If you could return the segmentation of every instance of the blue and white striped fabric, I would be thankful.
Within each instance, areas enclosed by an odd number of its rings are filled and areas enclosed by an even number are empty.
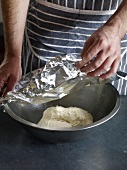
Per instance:
[[[63,56],[69,53],[75,54],[79,56],[82,50],[84,44],[87,38],[96,30],[104,24],[107,20],[116,10],[121,2],[121,0],[32,0],[29,7],[28,15],[26,24],[25,35],[25,41],[23,47],[23,66],[24,74],[29,71],[36,69],[45,65],[46,61],[57,55],[61,55]],[[121,70],[127,72],[127,35],[121,40],[121,51],[122,59],[119,68]],[[116,87],[121,94],[127,94],[127,85],[126,81],[120,80],[115,82],[114,86]]]

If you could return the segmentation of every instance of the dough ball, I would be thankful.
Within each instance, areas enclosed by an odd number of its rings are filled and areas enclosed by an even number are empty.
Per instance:
[[[80,108],[75,107],[71,107],[65,108],[61,106],[57,106],[55,107],[50,107],[48,108],[44,111],[42,119],[38,122],[38,125],[43,126],[49,128],[62,128],[66,127],[83,126],[87,124],[93,123],[93,119],[92,115],[85,110],[84,110]]]

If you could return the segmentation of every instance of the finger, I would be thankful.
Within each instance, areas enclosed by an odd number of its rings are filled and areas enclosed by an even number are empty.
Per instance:
[[[0,81],[0,93],[4,85],[4,81]]]
[[[116,73],[119,65],[119,60],[115,60],[112,64],[112,65],[109,71],[107,72],[105,73],[107,74],[102,74],[100,77],[100,78],[105,79],[109,78],[114,74]]]
[[[100,51],[96,58],[87,65],[81,68],[81,71],[84,72],[88,73],[95,70],[101,66],[104,62],[108,56],[107,57],[107,53],[106,55],[102,50],[101,53]]]
[[[7,83],[7,86],[3,94],[4,97],[9,91],[13,91],[13,90],[15,87],[17,83],[16,79],[14,77],[10,77]]]
[[[81,53],[81,57],[83,58],[83,56],[90,46],[93,44],[94,40],[93,41],[91,37],[89,37],[86,41],[84,45],[83,49]]]
[[[99,76],[106,73],[109,69],[110,67],[111,69],[112,64],[114,61],[114,57],[111,57],[111,56],[107,58],[98,68],[93,71],[88,73],[87,76],[91,77],[98,76]]]
[[[101,49],[101,45],[98,45],[101,43],[99,41],[95,41],[93,44],[93,45],[90,46],[90,47],[84,55],[83,53],[83,57],[81,61],[80,62],[79,61],[77,65],[78,69],[82,68],[85,64],[89,63],[93,58],[94,57],[100,52],[102,48]]]
[[[6,82],[4,77],[0,76],[0,92],[1,90],[4,86],[4,85]]]

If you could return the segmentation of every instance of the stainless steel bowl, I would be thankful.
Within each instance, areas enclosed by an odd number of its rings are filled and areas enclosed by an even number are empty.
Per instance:
[[[37,104],[37,105],[22,103],[16,102],[12,102],[5,105],[5,109],[8,114],[14,119],[19,122],[25,127],[34,135],[40,139],[44,141],[53,143],[62,142],[67,142],[79,140],[86,137],[92,132],[93,128],[107,121],[111,118],[118,112],[120,105],[120,98],[118,93],[116,89],[110,84],[105,84],[103,85],[102,85],[87,87],[78,91],[73,93],[66,96],[61,99],[43,104]],[[52,130],[50,129],[46,129],[37,125],[38,122],[41,118],[44,110],[49,107],[52,106],[57,106],[55,105],[60,105],[64,107],[75,106],[86,110],[92,114],[94,121],[93,123],[85,126],[72,128],[56,129]]]

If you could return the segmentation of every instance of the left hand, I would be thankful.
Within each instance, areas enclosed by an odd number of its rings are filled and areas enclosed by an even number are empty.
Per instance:
[[[85,43],[84,47],[81,54],[82,60],[78,63],[77,64],[77,68],[79,68],[82,72],[86,72],[87,74],[87,76],[92,77],[98,76],[103,79],[109,78],[110,77],[117,71],[120,61],[121,57],[121,53],[120,38],[117,32],[114,28],[110,28],[109,26],[104,26],[100,28],[91,35]]]

